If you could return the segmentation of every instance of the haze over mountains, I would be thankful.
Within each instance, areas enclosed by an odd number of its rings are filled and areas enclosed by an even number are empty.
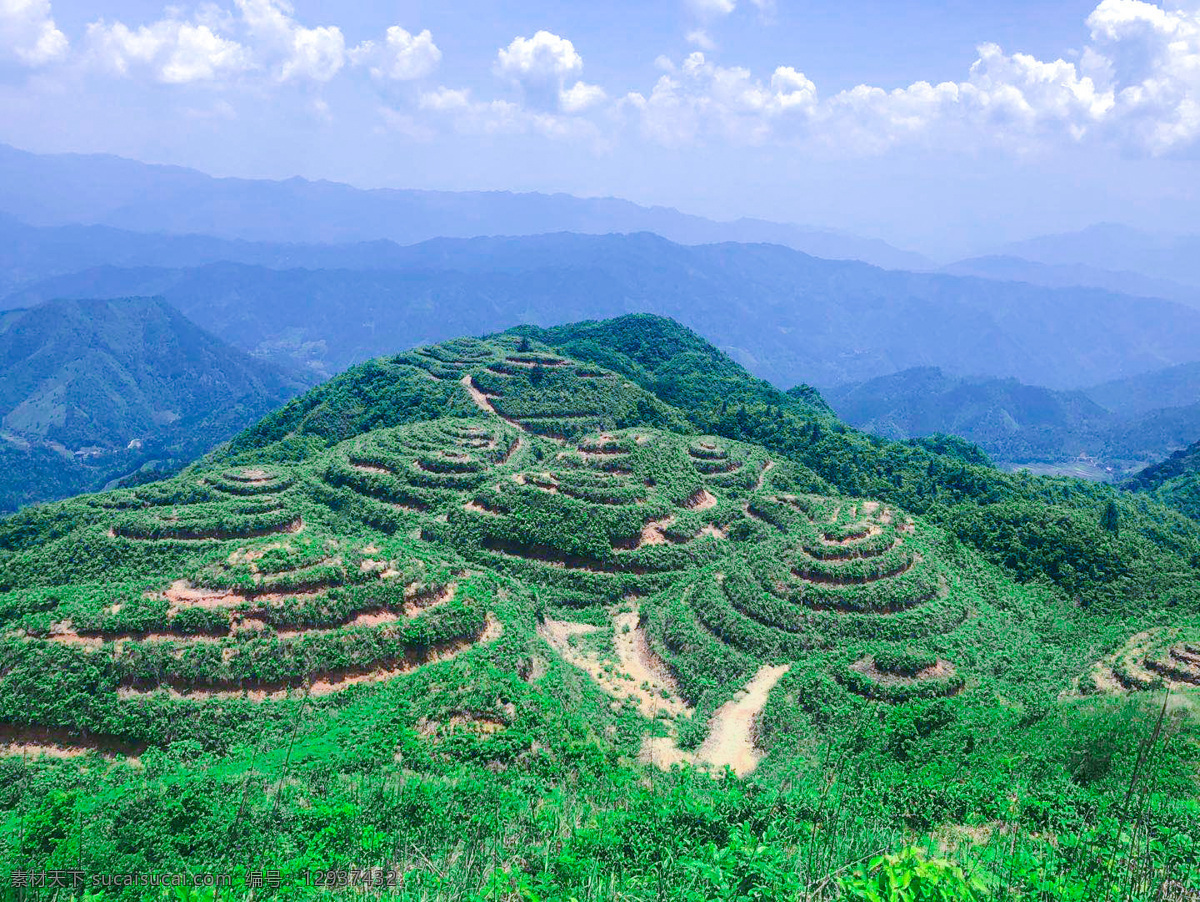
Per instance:
[[[805,381],[822,387],[884,375],[915,366],[937,365],[953,373],[1011,377],[1056,388],[1076,387],[1192,361],[1200,347],[1200,311],[1167,301],[1129,297],[1091,289],[1047,289],[1018,283],[883,270],[856,262],[823,260],[777,245],[722,244],[685,247],[651,234],[592,236],[566,233],[512,238],[440,239],[405,248],[388,245],[347,248],[353,269],[281,269],[225,263],[188,267],[103,267],[35,283],[9,297],[7,306],[26,306],[57,297],[163,296],[198,324],[245,350],[300,359],[326,375],[370,357],[457,335],[493,331],[519,323],[547,325],[641,311],[673,317],[718,344],[757,375],[784,387]],[[247,250],[280,261],[303,255],[300,249]],[[331,248],[321,262],[333,264],[339,251]],[[205,239],[198,254],[212,252]]]
[[[373,357],[456,336],[503,330],[517,324],[545,326],[645,312],[669,316],[694,329],[759,376],[781,387],[810,383],[826,391],[840,414],[856,425],[897,439],[945,432],[976,441],[1000,463],[1063,461],[1082,455],[1120,475],[1194,442],[1200,431],[1200,273],[1189,258],[1197,242],[1109,226],[1025,241],[998,255],[961,260],[933,273],[929,259],[841,233],[759,221],[719,222],[619,200],[533,194],[367,190],[327,182],[218,179],[190,170],[101,156],[35,155],[0,145],[0,312],[65,299],[160,297],[182,315],[175,323],[253,355],[319,380]],[[113,326],[85,320],[104,307],[73,306],[68,349],[75,335]],[[204,418],[205,410],[188,408],[184,419]]]
[[[1078,266],[1110,271],[1138,273],[1156,279],[1163,279],[1194,286],[1200,286],[1200,235],[1160,235],[1117,224],[1101,223],[1076,232],[1041,236],[1010,244],[1001,249],[1000,253],[1051,266]]]
[[[752,219],[718,222],[664,207],[646,207],[615,198],[581,198],[563,194],[363,189],[337,183],[296,178],[280,181],[216,178],[183,167],[150,165],[107,155],[36,155],[0,143],[0,210],[35,225],[92,224],[145,232],[192,234],[254,241],[340,243],[388,239],[405,245],[436,237],[466,237],[570,231],[593,234],[651,231],[683,244],[729,241],[778,243],[822,257],[861,260],[892,268],[927,268],[933,264],[920,254],[899,250],[882,241],[835,231]]]

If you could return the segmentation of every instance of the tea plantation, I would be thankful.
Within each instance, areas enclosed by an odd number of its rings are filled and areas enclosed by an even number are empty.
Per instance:
[[[1010,497],[984,499],[1004,477],[947,449],[915,452],[931,485],[938,467],[979,481],[945,480],[942,498],[905,507],[905,481],[860,492],[873,477],[860,451],[854,472],[815,450],[846,431],[809,397],[773,401],[721,359],[701,367],[713,381],[706,397],[651,371],[653,354],[624,347],[573,357],[564,341],[507,334],[448,343],[365,364],[307,393],[174,479],[33,508],[0,523],[0,877],[19,870],[230,874],[225,889],[170,889],[170,898],[359,898],[511,900],[1163,899],[1200,890],[1200,616],[1195,527],[1145,498],[1122,503],[1123,532],[1097,550],[1124,575],[1063,572],[1027,550],[1044,541],[1033,496],[1055,496],[1069,524],[1090,519],[1095,497],[1072,497],[1069,480],[1013,481]],[[754,391],[805,425],[748,443],[731,436],[768,431],[754,416]],[[333,869],[396,874],[391,887],[328,889],[310,878]],[[165,898],[156,886],[89,887],[88,898]],[[3,886],[0,897],[69,899],[83,890]],[[975,521],[1002,502],[1008,517]],[[1148,572],[1162,577],[1154,590],[1137,588]]]

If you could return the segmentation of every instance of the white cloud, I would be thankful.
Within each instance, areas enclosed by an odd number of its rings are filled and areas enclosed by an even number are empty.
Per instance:
[[[570,40],[540,29],[532,38],[517,37],[509,45],[498,52],[496,67],[497,72],[516,81],[529,84],[558,82],[582,70],[583,62]]]
[[[602,87],[578,81],[573,85],[560,91],[559,96],[560,107],[567,113],[580,113],[604,101],[607,95]]]
[[[736,7],[736,0],[688,0],[688,4],[697,15],[706,18],[720,16],[726,16],[732,13]]]
[[[716,47],[715,42],[703,28],[697,28],[687,33],[685,37],[688,43],[692,44],[705,51],[713,51]]]
[[[759,143],[769,138],[777,128],[791,129],[784,119],[805,120],[816,106],[816,86],[800,72],[790,67],[778,67],[767,84],[753,77],[750,71],[741,67],[723,67],[710,62],[702,51],[694,51],[674,72],[661,76],[648,97],[638,93],[629,94],[624,101],[640,113],[643,129],[654,139],[670,145],[679,145],[709,134],[738,143]]]
[[[589,139],[599,143],[599,131],[591,121],[582,117],[528,109],[520,104],[503,100],[477,101],[472,98],[469,90],[440,87],[421,94],[418,104],[420,110],[440,115],[449,121],[457,131],[467,134],[483,135],[526,134],[531,133],[554,139]]]
[[[250,34],[259,40],[258,52],[274,60],[276,76],[280,81],[303,80],[326,82],[332,79],[345,65],[347,55],[344,36],[338,26],[305,27],[292,18],[293,8],[287,0],[236,0]]]
[[[385,41],[381,46],[367,40],[349,53],[354,64],[371,63],[370,73],[373,77],[380,80],[407,81],[426,77],[434,71],[442,58],[442,52],[436,45],[428,28],[414,36],[402,27],[395,25],[387,29]]]
[[[244,71],[252,66],[249,53],[242,45],[217,34],[208,26],[172,19],[166,19],[134,30],[119,22],[109,25],[102,21],[89,24],[86,39],[91,60],[120,75],[128,75],[140,69],[147,71],[157,81],[170,84],[180,84],[217,79],[226,75]]]
[[[0,58],[9,57],[24,65],[34,67],[41,66],[62,58],[69,51],[69,42],[63,32],[58,29],[52,15],[50,0],[0,0]]]
[[[923,142],[969,149],[983,144],[1005,146],[1021,152],[1060,142],[1113,141],[1133,150],[1153,155],[1193,151],[1200,142],[1200,6],[1193,0],[1164,8],[1139,0],[1102,0],[1087,19],[1091,41],[1069,60],[1044,61],[1023,53],[1007,54],[997,44],[981,44],[976,61],[961,81],[933,84],[923,81],[892,90],[863,84],[821,100],[815,85],[794,67],[778,66],[766,84],[745,68],[717,66],[701,52],[693,52],[678,65],[661,59],[657,66],[665,72],[649,94],[630,93],[620,105],[635,112],[646,135],[666,144],[679,144],[714,136],[747,144],[779,139],[826,146],[839,153],[878,154],[899,143]],[[768,12],[766,1],[755,4]]]

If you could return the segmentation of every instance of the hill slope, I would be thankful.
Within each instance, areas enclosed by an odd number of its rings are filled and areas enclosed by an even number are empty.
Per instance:
[[[1127,481],[1126,486],[1135,491],[1146,492],[1163,504],[1176,509],[1193,519],[1200,520],[1200,440],[1190,446],[1177,452],[1165,460],[1146,468]]]
[[[280,404],[302,388],[298,378],[250,356],[205,333],[164,302],[141,299],[99,301],[61,301],[7,314],[0,322],[0,419],[3,430],[4,475],[0,480],[0,510],[94,488],[149,463],[168,467],[194,458]]]
[[[1128,416],[1142,414],[1166,407],[1184,407],[1195,404],[1200,397],[1200,362],[1179,365],[1088,387],[1083,390],[1086,395],[1102,406],[1119,414]]]
[[[341,271],[281,270],[226,264],[184,269],[99,269],[43,282],[17,294],[12,302],[26,305],[52,297],[161,295],[205,328],[241,348],[299,358],[325,374],[401,347],[525,323],[548,325],[641,311],[670,316],[697,330],[752,371],[782,386],[805,382],[822,386],[871,378],[915,366],[936,365],[951,373],[1014,377],[1028,383],[1066,389],[1194,360],[1200,345],[1200,312],[1171,302],[1124,297],[1089,289],[1058,290],[975,279],[885,271],[857,263],[820,260],[780,246],[731,244],[685,247],[648,234],[595,236],[557,234],[523,238],[432,241],[404,251],[408,261],[402,269]]]
[[[388,239],[405,245],[440,236],[518,235],[562,231],[596,234],[650,231],[686,245],[728,241],[779,243],[822,257],[860,260],[891,268],[925,268],[931,265],[924,256],[846,233],[751,219],[721,223],[662,207],[646,207],[615,198],[579,198],[563,194],[364,189],[337,183],[296,178],[280,181],[216,178],[182,167],[149,165],[115,157],[95,155],[36,155],[0,144],[0,210],[37,225],[105,225],[133,231],[207,235],[220,238],[278,242],[335,243]]]
[[[972,873],[1023,892],[1093,899],[1115,872],[1143,877],[1107,824],[1128,804],[1130,777],[1141,767],[1136,738],[1152,728],[1159,684],[1187,691],[1200,676],[1192,662],[1200,606],[1194,573],[1197,526],[1144,500],[1069,482],[1013,477],[916,448],[871,441],[836,423],[813,395],[776,393],[675,324],[642,316],[446,343],[361,365],[298,398],[174,480],[37,507],[0,524],[0,757],[23,791],[0,797],[0,866],[36,867],[66,858],[91,873],[125,857],[152,871],[262,866],[289,881],[342,860],[397,867],[412,893],[482,899],[518,886],[527,897],[587,899],[785,897],[831,884],[865,857],[958,824],[1004,819],[1007,826]],[[1117,505],[1121,529],[1088,536],[1109,574],[1076,559],[1087,599],[1122,598],[1095,612],[1049,584],[1020,585],[1011,578],[1032,556],[993,567],[938,525],[891,501],[846,494],[849,482],[919,498],[933,485],[946,493],[928,509],[962,504],[1014,534],[1047,512],[1060,545],[1107,500]],[[1195,842],[1196,723],[1179,719],[1153,797],[1138,795],[1142,830],[1169,831],[1177,848]],[[763,432],[767,444],[741,442],[695,425],[709,415],[720,428]],[[1186,876],[1189,858],[1165,860],[1155,878]],[[1018,785],[1039,803],[1015,808],[1001,788]],[[797,822],[818,812],[828,843]],[[465,861],[463,835],[480,856]]]

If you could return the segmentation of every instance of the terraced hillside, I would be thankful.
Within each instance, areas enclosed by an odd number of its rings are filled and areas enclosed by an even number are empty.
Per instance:
[[[0,796],[3,863],[71,856],[155,868],[252,861],[292,868],[400,862],[432,899],[449,875],[474,892],[524,874],[582,898],[611,898],[620,881],[638,880],[663,853],[625,844],[599,853],[591,817],[621,832],[683,813],[616,799],[643,779],[650,800],[665,783],[686,804],[739,789],[698,775],[727,768],[773,796],[781,823],[821,823],[847,837],[805,860],[812,882],[918,830],[1002,815],[1009,805],[995,787],[1027,776],[1036,795],[1070,780],[1073,726],[1117,706],[1135,713],[1165,685],[1194,698],[1198,615],[1186,607],[1103,621],[1048,586],[1020,586],[941,529],[887,501],[843,495],[809,469],[758,445],[697,433],[682,413],[623,375],[516,335],[451,342],[369,365],[349,380],[319,387],[175,479],[36,508],[0,524],[0,742],[0,770],[33,791]],[[86,849],[67,831],[26,840],[27,808],[93,825]],[[1184,823],[1194,808],[1182,779],[1157,801],[1163,822]],[[1075,805],[1116,806],[1103,779],[1071,796],[1053,829],[1069,822]],[[867,802],[817,814],[828,779]],[[731,842],[727,821],[675,839],[699,855],[707,840]],[[561,808],[567,787],[586,783],[591,814]],[[491,865],[462,859],[463,836],[492,850]],[[144,843],[169,815],[177,842]],[[160,809],[130,802],[166,794],[183,798]],[[566,859],[513,858],[528,846]],[[850,776],[828,763],[852,748]],[[1179,724],[1179,743],[1193,742],[1195,725]],[[539,809],[559,811],[565,821],[543,822]],[[1174,874],[1190,852],[1162,862]]]

